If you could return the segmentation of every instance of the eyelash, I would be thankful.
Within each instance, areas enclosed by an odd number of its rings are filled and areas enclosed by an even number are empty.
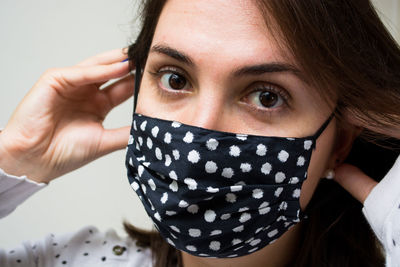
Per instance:
[[[265,82],[256,82],[254,87],[254,83],[245,93],[245,96],[240,99],[245,99],[252,93],[258,92],[269,91],[274,93],[281,97],[283,101],[283,106],[290,107],[289,102],[290,104],[291,99],[290,94],[286,90],[279,86],[275,84],[271,83],[266,84]],[[159,88],[161,87],[160,82],[161,76],[165,74],[175,74],[180,75],[184,77],[191,88],[191,83],[187,76],[186,72],[183,71],[178,68],[170,66],[165,66],[167,67],[156,68],[156,71],[149,71],[147,72],[157,79],[157,85]],[[274,108],[260,107],[249,104],[242,101],[240,102],[245,105],[253,111],[260,113],[269,113],[278,112],[283,107]],[[161,90],[158,90],[162,97],[171,96],[178,96],[182,94],[186,90],[172,90],[165,88],[161,88]]]

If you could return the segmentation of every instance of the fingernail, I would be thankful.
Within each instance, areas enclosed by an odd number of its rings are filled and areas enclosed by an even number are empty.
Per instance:
[[[327,170],[324,176],[324,178],[331,180],[332,179],[335,177],[335,173],[334,170],[330,169],[328,170]]]
[[[129,58],[127,58],[122,61],[120,62],[125,62],[129,60]]]

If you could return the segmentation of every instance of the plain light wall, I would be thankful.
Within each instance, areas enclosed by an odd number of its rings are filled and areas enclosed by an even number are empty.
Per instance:
[[[88,57],[107,50],[127,46],[137,30],[133,21],[137,7],[135,0],[71,0],[67,1],[57,0],[1,0],[0,5],[0,74],[2,87],[0,91],[0,127],[5,126],[14,109],[42,73],[48,68],[73,65]],[[53,181],[49,186],[34,195],[21,205],[10,215],[0,221],[0,248],[11,248],[26,240],[35,240],[40,239],[50,232],[61,233],[74,231],[85,225],[93,225],[104,231],[109,228],[115,229],[119,234],[124,235],[121,221],[126,219],[136,225],[149,229],[152,225],[138,199],[127,181],[124,163],[125,151],[118,151],[102,158],[82,168]],[[399,40],[399,0],[375,0],[377,7],[382,11],[385,23],[389,24],[394,36]],[[110,113],[105,122],[106,127],[118,127],[130,124],[132,109],[132,100],[128,101]]]

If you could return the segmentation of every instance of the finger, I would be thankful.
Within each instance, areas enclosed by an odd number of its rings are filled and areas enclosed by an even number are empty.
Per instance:
[[[377,184],[377,182],[365,174],[358,168],[352,165],[348,164],[343,164],[335,169],[335,175],[334,180],[338,183],[355,198],[362,203],[363,203],[371,191]]]
[[[116,49],[105,52],[102,53],[89,58],[77,64],[77,66],[85,66],[102,65],[106,65],[114,63],[124,61],[127,57],[127,48],[124,48],[120,49]]]
[[[105,111],[108,113],[112,108],[113,108],[117,106],[122,103],[133,95],[134,87],[134,76],[130,75],[109,86],[100,91],[101,94],[106,96],[106,97],[110,104],[109,103],[110,110]]]
[[[92,84],[103,83],[109,80],[121,77],[125,75],[129,72],[129,62],[120,62],[109,65],[103,65],[84,67],[74,67],[52,70],[47,74],[54,79],[65,88],[77,87]]]
[[[102,136],[99,148],[99,151],[100,155],[104,155],[124,148],[126,147],[128,143],[130,127],[126,126],[127,127],[123,127],[115,129],[110,129],[104,130],[104,132]]]

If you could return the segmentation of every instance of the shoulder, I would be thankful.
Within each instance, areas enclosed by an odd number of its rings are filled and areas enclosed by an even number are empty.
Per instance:
[[[12,264],[24,262],[29,264],[24,266],[41,266],[45,267],[62,266],[113,266],[152,267],[151,250],[148,248],[144,248],[137,246],[135,241],[128,237],[121,237],[113,230],[102,232],[95,227],[91,226],[86,226],[72,233],[60,234],[50,234],[40,241],[32,243],[27,242],[18,248],[7,252],[0,253],[0,258],[5,257],[7,258],[0,259],[0,263],[5,261],[9,264],[4,266],[15,266]]]

